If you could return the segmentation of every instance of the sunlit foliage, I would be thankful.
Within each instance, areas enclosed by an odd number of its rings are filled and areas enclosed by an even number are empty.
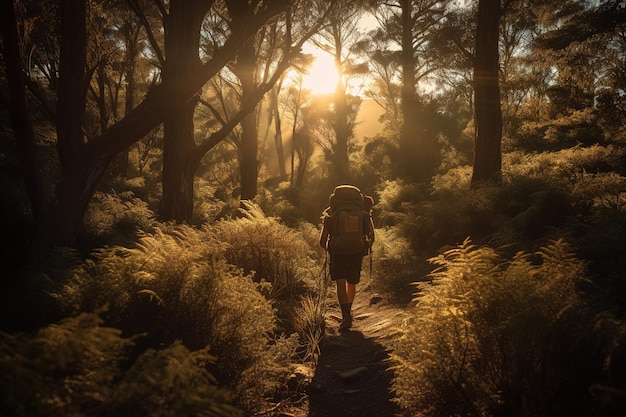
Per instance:
[[[402,326],[402,336],[395,345],[394,358],[397,364],[394,386],[398,402],[405,408],[433,416],[468,415],[546,415],[563,414],[567,407],[576,407],[576,392],[586,388],[579,381],[586,365],[573,366],[580,350],[585,322],[583,303],[575,287],[584,278],[585,264],[575,257],[563,241],[556,241],[534,254],[519,253],[508,260],[489,247],[477,247],[467,241],[431,260],[436,267],[431,276],[432,281],[419,284],[420,291],[410,317]]]
[[[114,192],[110,193],[96,192],[94,197],[85,215],[80,238],[83,245],[93,248],[109,244],[128,244],[136,240],[138,231],[150,231],[154,225],[155,216],[144,200],[135,197],[132,191],[125,191],[118,194]]]
[[[227,261],[242,268],[247,273],[253,273],[255,282],[271,284],[262,288],[267,288],[267,297],[275,302],[279,310],[279,317],[286,320],[293,316],[293,310],[298,304],[300,297],[305,295],[315,286],[315,282],[321,272],[321,266],[318,255],[299,232],[282,224],[275,219],[266,217],[261,208],[247,202],[242,212],[244,216],[220,222],[209,229],[222,246],[223,253]]]
[[[141,237],[134,248],[112,247],[99,250],[77,270],[58,297],[71,312],[92,311],[104,305],[108,306],[107,321],[131,334],[146,333],[140,342],[152,346],[167,345],[180,339],[189,349],[196,350],[208,347],[217,360],[212,368],[220,383],[228,385],[237,393],[236,402],[246,408],[254,408],[257,402],[277,391],[289,370],[288,364],[297,346],[297,339],[282,336],[278,330],[274,308],[261,292],[262,288],[239,268],[226,262],[221,243],[207,234],[188,227],[181,226],[170,229],[157,229],[155,233]]]

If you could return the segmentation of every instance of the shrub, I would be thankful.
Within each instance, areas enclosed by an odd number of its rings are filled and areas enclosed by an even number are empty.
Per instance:
[[[421,265],[412,248],[410,243],[407,239],[396,234],[397,228],[381,228],[376,230],[376,236],[372,252],[373,265],[372,286],[377,290],[391,295],[400,301],[410,301],[411,293],[407,290],[411,288],[409,284],[422,278],[428,272],[425,270],[421,272]],[[369,262],[366,257],[365,262]]]
[[[155,225],[154,214],[142,200],[135,198],[132,192],[128,191],[119,194],[96,192],[86,212],[77,245],[85,248],[89,251],[104,245],[128,245],[135,241],[139,231],[151,232]]]
[[[574,179],[588,172],[594,173],[598,172],[621,171],[623,165],[624,151],[612,145],[604,146],[595,145],[586,147],[577,146],[570,148],[552,152],[543,152],[531,154],[520,152],[512,152],[503,155],[503,167],[504,175],[518,177],[525,176],[556,180],[563,180]]]
[[[493,198],[497,191],[497,187],[483,187],[476,189],[470,189],[466,170],[452,170],[447,173],[436,177],[433,181],[432,190],[425,185],[405,184],[398,182],[387,182],[384,189],[380,191],[381,199],[381,217],[384,223],[393,226],[397,229],[394,233],[398,236],[408,239],[414,252],[419,256],[426,254],[428,258],[442,247],[454,243],[461,243],[468,234],[479,241],[494,232],[496,219]]]
[[[243,415],[240,411],[228,404],[232,401],[231,393],[218,387],[216,380],[207,368],[215,359],[208,352],[208,348],[190,352],[181,342],[176,342],[162,350],[149,349],[141,354],[114,389],[111,398],[111,403],[107,408],[106,415],[120,417],[160,416],[167,417],[196,416],[234,417]]]
[[[2,333],[0,344],[2,353],[0,359],[3,415],[16,415],[20,416],[41,415],[60,416],[77,413],[83,409],[93,407],[108,398],[112,391],[111,382],[120,376],[120,363],[124,357],[124,351],[133,343],[129,340],[121,338],[119,330],[101,327],[102,321],[96,314],[85,314],[42,328],[33,336],[22,334],[13,335]]]
[[[626,248],[626,178],[615,174],[585,174],[574,183],[572,189],[572,199],[577,215],[572,223],[572,232],[579,255],[590,262],[590,268],[595,286],[591,289],[595,292],[601,291],[609,295],[622,310],[626,312],[626,303],[622,294],[626,292],[625,261],[623,254]]]
[[[272,395],[286,377],[289,357],[294,354],[297,344],[294,338],[273,337],[277,332],[275,312],[270,303],[261,293],[259,285],[239,269],[227,263],[222,254],[222,250],[212,236],[185,226],[165,230],[158,229],[154,235],[144,235],[133,249],[114,247],[99,250],[76,271],[73,278],[58,296],[65,306],[75,312],[91,311],[103,305],[109,305],[107,320],[130,334],[147,333],[141,342],[148,346],[168,345],[179,339],[190,349],[195,350],[210,346],[212,354],[218,358],[213,369],[219,380],[236,391],[238,404],[250,408],[255,407],[254,401],[261,401],[264,395]]]
[[[562,183],[531,177],[509,176],[501,185],[484,185],[474,188],[470,187],[470,171],[463,169],[454,169],[433,178],[432,188],[427,195],[425,186],[406,185],[399,182],[388,182],[381,194],[382,220],[393,227],[394,235],[408,240],[415,255],[428,258],[452,244],[460,244],[469,235],[473,241],[499,246],[512,245],[517,251],[532,244],[536,248],[543,244],[559,230],[566,228],[573,212],[568,188]]]
[[[267,188],[261,189],[258,196],[255,198],[263,212],[271,216],[279,218],[289,226],[295,226],[303,220],[302,207],[300,199],[301,189],[294,187],[287,181],[282,181],[271,189]]]
[[[225,257],[228,262],[242,268],[245,273],[253,273],[255,281],[269,283],[267,297],[275,302],[279,312],[279,316],[286,325],[293,315],[293,310],[299,303],[300,298],[308,294],[315,285],[314,279],[319,275],[321,262],[319,252],[314,252],[308,242],[301,233],[280,223],[275,219],[266,217],[262,210],[251,203],[246,203],[246,207],[242,211],[243,217],[222,221],[211,228],[210,232],[215,240],[221,245]]]
[[[397,364],[393,386],[398,403],[406,409],[432,416],[471,415],[504,415],[511,416],[540,415],[575,415],[582,403],[571,400],[584,396],[586,386],[580,377],[586,365],[579,363],[581,327],[586,324],[576,290],[577,283],[584,278],[585,265],[573,256],[564,241],[557,241],[534,254],[519,253],[509,260],[502,259],[495,251],[486,247],[475,247],[468,241],[430,260],[437,267],[432,274],[432,282],[418,284],[420,291],[411,315],[402,328],[403,334],[395,343],[394,358]]]
[[[626,177],[621,176],[613,173],[607,174],[587,174],[583,175],[573,184],[572,191],[572,197],[580,213],[589,216],[591,221],[602,222],[609,220],[609,221],[626,216]]]
[[[216,197],[218,189],[202,177],[197,177],[194,182],[194,198],[193,217],[191,223],[195,225],[200,225],[208,223],[213,223],[217,221],[227,213],[232,211],[237,206],[238,202],[233,198],[226,198],[223,195],[223,200]]]
[[[3,415],[20,416],[46,415],[51,417],[72,415],[107,416],[151,416],[156,417],[181,416],[238,416],[237,410],[228,404],[230,399],[228,392],[217,388],[215,380],[207,370],[206,363],[212,360],[205,351],[190,352],[178,342],[160,351],[151,350],[144,353],[127,369],[128,354],[135,341],[121,336],[120,330],[102,326],[103,322],[96,313],[82,314],[42,328],[35,335],[0,333],[0,370],[3,376],[0,382],[0,410]]]
[[[540,178],[524,177],[511,177],[503,187],[497,189],[492,198],[496,213],[498,217],[494,222],[496,231],[491,239],[492,243],[498,245],[509,245],[517,250],[528,247],[535,249],[546,242],[547,238],[559,228],[565,228],[573,211],[571,204],[571,199],[567,189]]]

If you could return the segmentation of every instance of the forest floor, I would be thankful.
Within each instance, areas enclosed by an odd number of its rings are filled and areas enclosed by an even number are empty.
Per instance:
[[[276,417],[391,417],[400,416],[400,410],[394,402],[391,387],[393,372],[391,368],[390,355],[391,351],[390,342],[397,334],[402,321],[407,316],[406,307],[392,304],[372,290],[368,279],[363,279],[357,287],[357,293],[353,307],[353,327],[348,331],[339,332],[338,328],[341,320],[341,314],[334,287],[329,288],[326,312],[326,332],[320,344],[320,352],[317,363],[308,368],[309,375],[304,378],[304,392],[298,404],[293,404],[269,414]]]

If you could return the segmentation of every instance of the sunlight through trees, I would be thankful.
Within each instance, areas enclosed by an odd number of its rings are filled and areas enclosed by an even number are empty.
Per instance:
[[[311,384],[330,337],[340,338],[332,290],[325,279],[327,255],[318,245],[321,215],[335,186],[350,183],[374,198],[373,215],[377,237],[363,274],[361,317],[354,320],[353,337],[390,354],[355,367],[387,372],[382,386],[364,386],[335,402],[341,414],[376,415],[364,399],[372,388],[394,395],[382,399],[408,415],[617,417],[623,415],[626,374],[626,127],[626,10],[623,0],[540,2],[532,0],[427,1],[405,0],[204,0],[44,1],[13,0],[1,2],[0,147],[2,289],[0,300],[0,416],[107,416],[313,415],[309,400],[314,389],[318,405],[334,392]]]

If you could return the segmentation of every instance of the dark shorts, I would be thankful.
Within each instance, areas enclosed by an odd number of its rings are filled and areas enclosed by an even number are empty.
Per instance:
[[[330,275],[332,280],[345,279],[352,284],[358,284],[360,280],[360,276],[363,256],[361,253],[354,255],[348,255],[330,254]]]

